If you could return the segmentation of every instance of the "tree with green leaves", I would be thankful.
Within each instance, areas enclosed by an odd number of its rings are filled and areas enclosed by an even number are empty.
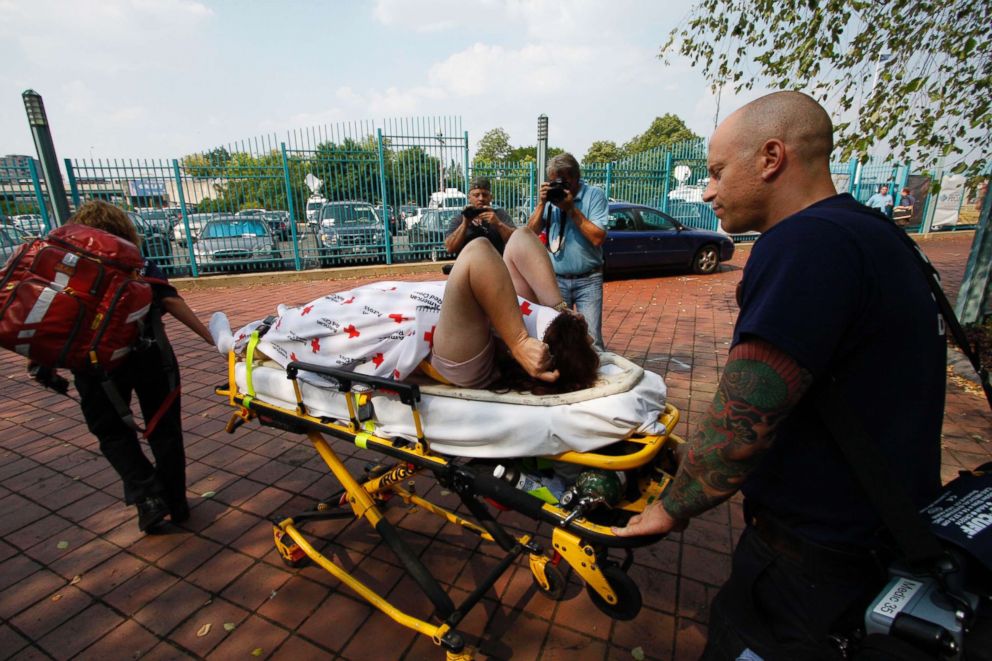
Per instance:
[[[676,115],[667,112],[664,116],[656,117],[644,133],[636,136],[623,146],[624,155],[632,155],[660,147],[666,147],[670,145],[699,137],[688,128],[683,120]]]
[[[677,53],[688,57],[716,88],[729,84],[736,93],[758,85],[806,91],[829,107],[836,107],[847,117],[836,123],[836,140],[844,160],[854,155],[865,159],[872,146],[888,143],[896,159],[930,164],[943,156],[955,172],[979,172],[992,147],[992,111],[988,108],[992,85],[992,3],[967,0],[823,0],[783,0],[774,3],[761,0],[698,0],[682,25],[671,32],[660,52],[662,58]]]
[[[623,151],[615,142],[607,140],[600,140],[592,142],[585,156],[581,159],[583,163],[604,163],[613,162],[621,159],[624,155]]]
[[[497,162],[507,160],[512,149],[509,139],[509,135],[503,128],[495,128],[486,132],[477,144],[477,150],[475,156],[476,160],[487,162]]]

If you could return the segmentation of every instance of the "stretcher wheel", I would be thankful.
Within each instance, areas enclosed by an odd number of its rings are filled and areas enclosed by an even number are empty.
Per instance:
[[[273,526],[273,530],[275,545],[284,564],[289,567],[294,568],[300,568],[304,566],[308,563],[309,559],[301,547],[296,544],[286,533],[277,526]]]
[[[642,599],[639,589],[634,581],[621,569],[614,565],[605,565],[600,568],[603,574],[616,594],[618,599],[616,604],[610,604],[591,587],[587,585],[587,591],[592,601],[597,608],[614,619],[625,621],[633,619],[641,611]]]
[[[536,576],[533,576],[534,583],[540,592],[552,600],[559,601],[563,598],[567,585],[567,581],[563,573],[559,567],[551,562],[544,563],[544,576],[549,586],[546,591],[538,580]]]

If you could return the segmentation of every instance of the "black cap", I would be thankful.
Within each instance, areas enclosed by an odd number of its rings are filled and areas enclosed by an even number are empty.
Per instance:
[[[471,180],[469,187],[469,191],[476,189],[491,190],[491,185],[490,181],[487,177],[481,176],[477,176]]]

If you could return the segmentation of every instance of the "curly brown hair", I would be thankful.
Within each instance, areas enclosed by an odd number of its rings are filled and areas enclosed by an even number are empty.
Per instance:
[[[554,319],[545,332],[543,340],[549,347],[553,362],[551,368],[559,370],[559,378],[554,382],[545,382],[533,378],[514,360],[505,346],[500,343],[500,349],[497,353],[497,362],[502,376],[487,387],[497,392],[520,391],[537,395],[566,393],[591,387],[598,379],[599,357],[592,345],[585,319],[575,314],[564,312]]]
[[[76,213],[71,216],[68,222],[87,226],[102,230],[129,241],[135,245],[140,247],[140,238],[133,222],[126,212],[115,206],[101,200],[89,200],[80,206]]]

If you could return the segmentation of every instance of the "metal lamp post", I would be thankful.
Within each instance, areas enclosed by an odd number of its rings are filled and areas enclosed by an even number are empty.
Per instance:
[[[22,95],[28,120],[32,133],[41,167],[42,173],[54,213],[56,225],[62,225],[68,220],[70,213],[63,181],[59,167],[49,125],[42,98],[36,91],[28,89]]]
[[[543,182],[547,176],[546,168],[547,166],[548,141],[548,116],[542,113],[538,118],[537,144],[536,151],[536,167],[538,174],[539,182]]]

